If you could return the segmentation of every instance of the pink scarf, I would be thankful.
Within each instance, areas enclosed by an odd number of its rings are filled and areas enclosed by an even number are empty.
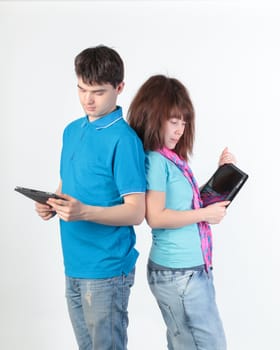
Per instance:
[[[185,160],[181,158],[173,151],[165,147],[161,149],[157,150],[158,152],[171,161],[180,169],[191,185],[193,190],[193,201],[192,205],[193,209],[197,209],[202,207],[202,200],[201,200],[199,188],[195,179],[192,171],[188,164]],[[206,268],[207,272],[212,265],[212,235],[210,225],[206,222],[199,222],[198,225],[201,243],[201,247]]]

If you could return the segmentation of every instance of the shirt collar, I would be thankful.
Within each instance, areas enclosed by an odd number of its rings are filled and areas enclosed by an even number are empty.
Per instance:
[[[97,130],[98,130],[110,127],[112,125],[119,120],[122,119],[122,108],[119,106],[117,106],[115,110],[108,114],[104,116],[99,118],[96,120],[92,122],[89,122],[88,118],[86,116],[86,121],[83,126],[87,125],[86,124],[90,125],[96,129]]]

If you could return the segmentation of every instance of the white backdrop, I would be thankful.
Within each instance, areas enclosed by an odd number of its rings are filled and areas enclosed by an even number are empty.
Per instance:
[[[200,183],[204,182],[216,168],[218,157],[224,146],[228,146],[237,157],[239,166],[251,176],[229,210],[223,223],[214,227],[214,257],[217,297],[228,340],[229,350],[248,350],[279,349],[280,306],[279,289],[279,243],[278,207],[279,191],[278,181],[279,141],[278,123],[279,116],[280,6],[270,1],[159,1],[23,2],[0,2],[0,117],[1,193],[0,270],[0,348],[7,350],[75,350],[76,346],[66,308],[64,297],[64,276],[57,219],[45,223],[36,216],[33,202],[13,191],[16,185],[27,186],[48,190],[55,190],[59,180],[59,162],[62,130],[67,123],[83,114],[78,101],[73,64],[74,56],[86,47],[104,44],[115,48],[124,59],[126,70],[126,87],[119,100],[126,113],[130,101],[139,86],[152,74],[162,73],[179,78],[188,87],[196,109],[197,127],[195,150],[192,162],[192,167]],[[138,261],[136,281],[130,300],[129,350],[166,349],[165,330],[159,311],[146,283],[145,267],[151,239],[148,226],[144,223],[136,228],[140,257]]]

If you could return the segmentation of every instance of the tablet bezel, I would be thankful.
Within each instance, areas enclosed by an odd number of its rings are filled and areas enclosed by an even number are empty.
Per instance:
[[[35,189],[18,186],[16,186],[14,190],[33,200],[42,204],[46,204],[49,198],[61,199],[65,200],[65,199],[54,193]]]
[[[232,201],[246,182],[249,176],[243,171],[235,165],[231,163],[227,163],[229,164],[224,164],[218,168],[215,172],[207,182],[200,190],[200,195],[203,202],[203,194],[208,192],[209,194],[209,187],[213,192],[213,197],[212,199],[208,199],[206,203],[204,198],[204,203],[203,205],[204,207],[217,202],[224,201]],[[238,175],[239,178],[234,185],[227,194],[224,194],[216,192],[215,191],[212,186],[214,179],[220,176],[221,176],[220,173],[225,171],[225,169],[230,169],[230,171]],[[214,193],[218,195],[214,197]]]

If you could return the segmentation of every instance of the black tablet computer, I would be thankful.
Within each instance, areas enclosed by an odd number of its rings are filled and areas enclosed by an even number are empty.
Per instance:
[[[46,203],[49,198],[63,199],[65,199],[60,197],[56,194],[51,192],[47,192],[34,189],[27,188],[23,187],[17,186],[14,190],[37,202],[44,204],[46,204]]]
[[[200,190],[201,198],[203,202],[204,207],[213,203],[221,201],[232,201],[247,180],[248,179],[248,175],[236,166],[230,163],[231,164],[225,164],[219,167],[213,175],[207,182]]]

